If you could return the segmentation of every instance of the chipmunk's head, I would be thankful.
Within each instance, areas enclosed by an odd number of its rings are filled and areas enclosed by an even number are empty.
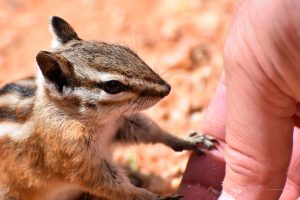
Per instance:
[[[82,116],[98,115],[109,116],[119,115],[126,112],[132,112],[142,110],[150,107],[169,94],[171,87],[130,49],[124,46],[94,41],[85,41],[79,38],[77,34],[71,26],[64,20],[55,16],[50,19],[50,25],[54,35],[53,52],[49,52],[43,51],[39,52],[36,58],[38,64],[44,78],[44,90],[46,95],[51,99],[67,109]]]

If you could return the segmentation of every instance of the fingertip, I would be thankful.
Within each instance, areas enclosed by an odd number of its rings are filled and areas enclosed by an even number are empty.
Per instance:
[[[187,165],[187,167],[182,180],[182,185],[187,184],[194,183],[198,183],[202,185],[210,187],[210,186],[215,188],[219,190],[221,190],[224,177],[225,173],[225,162],[223,156],[223,146],[219,146],[221,147],[217,150],[215,150],[205,151],[207,156],[198,156],[194,153],[191,155]]]

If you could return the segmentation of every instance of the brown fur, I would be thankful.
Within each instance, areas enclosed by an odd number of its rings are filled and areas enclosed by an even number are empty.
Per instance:
[[[153,105],[170,92],[170,86],[164,81],[133,52],[126,47],[100,42],[87,42],[80,39],[69,24],[62,19],[54,16],[51,21],[56,37],[61,44],[54,52],[40,52],[37,56],[37,62],[43,75],[38,77],[43,80],[37,86],[32,78],[7,85],[0,90],[0,110],[4,111],[0,117],[0,199],[9,200],[46,200],[92,199],[133,200],[156,200],[161,199],[158,195],[140,188],[133,186],[121,168],[111,160],[111,152],[110,147],[114,142],[155,143],[163,143],[178,151],[186,149],[191,150],[197,149],[197,144],[204,139],[193,141],[179,139],[164,131],[148,118],[137,112]],[[107,72],[116,81],[112,85],[107,85]],[[9,132],[5,128],[13,125],[14,129]],[[114,93],[114,87],[116,83],[120,90]],[[7,101],[10,97],[14,102]]]

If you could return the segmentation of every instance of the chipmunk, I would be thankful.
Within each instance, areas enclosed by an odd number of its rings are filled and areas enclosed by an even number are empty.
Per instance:
[[[68,23],[60,17],[54,16],[50,18],[50,24],[54,37],[54,47],[52,52],[40,51],[36,57],[38,68],[37,78],[32,77],[14,82],[6,85],[0,89],[0,200],[56,200],[89,199],[134,200],[180,199],[181,196],[163,197],[131,184],[123,169],[111,160],[111,145],[117,142],[130,143],[163,143],[176,151],[189,150],[194,150],[201,154],[200,143],[201,148],[211,149],[214,145],[215,140],[208,136],[192,133],[188,139],[180,139],[163,130],[149,118],[139,112],[152,106],[169,94],[171,87],[158,75],[135,53],[127,47],[119,45],[102,42],[82,40]]]

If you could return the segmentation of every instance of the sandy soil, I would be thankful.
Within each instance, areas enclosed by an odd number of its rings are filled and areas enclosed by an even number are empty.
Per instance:
[[[172,85],[172,92],[167,98],[147,112],[151,117],[166,129],[178,136],[184,136],[191,130],[199,129],[203,116],[211,98],[222,70],[222,50],[225,34],[234,8],[235,0],[141,0],[137,1],[129,0],[76,0],[72,1],[46,0],[0,0],[0,85],[5,83],[35,73],[35,56],[39,50],[50,50],[51,35],[48,31],[48,18],[52,15],[62,16],[72,24],[81,38],[125,44],[133,49],[154,69]],[[156,192],[165,194],[174,192],[179,185],[187,160],[189,153],[175,153],[161,145],[150,146],[140,145],[136,147],[122,147],[116,153],[116,159],[149,176],[147,187]]]

